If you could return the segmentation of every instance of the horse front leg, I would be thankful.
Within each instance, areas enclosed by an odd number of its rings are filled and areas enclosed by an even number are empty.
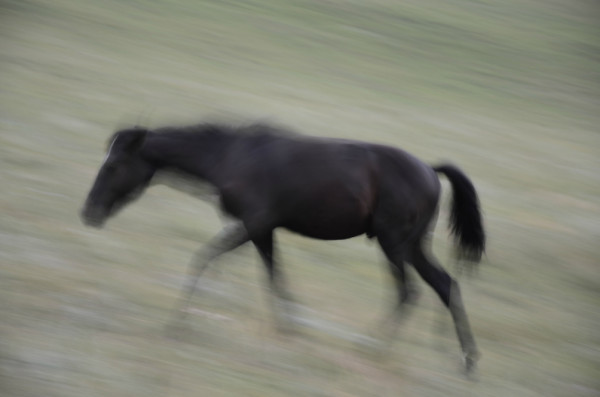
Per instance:
[[[285,332],[289,332],[293,330],[292,324],[295,322],[294,303],[293,299],[287,288],[285,280],[274,258],[274,249],[273,230],[253,237],[252,240],[256,247],[266,267],[268,278],[278,330]]]
[[[213,261],[220,256],[240,246],[249,241],[248,233],[242,223],[235,223],[227,226],[220,231],[207,245],[202,248],[195,254],[189,267],[189,273],[185,280],[180,300],[176,312],[177,316],[176,320],[183,320],[189,313],[189,306],[196,289],[200,277]]]

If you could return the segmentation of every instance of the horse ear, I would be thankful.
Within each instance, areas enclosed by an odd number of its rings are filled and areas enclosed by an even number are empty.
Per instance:
[[[148,133],[148,129],[140,128],[139,127],[129,131],[123,143],[123,147],[125,151],[129,153],[133,153],[139,150],[143,144],[145,140]]]

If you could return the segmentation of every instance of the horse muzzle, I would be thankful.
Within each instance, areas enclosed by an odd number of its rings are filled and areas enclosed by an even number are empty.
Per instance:
[[[106,220],[107,216],[105,211],[100,208],[92,206],[87,205],[80,211],[80,216],[83,223],[87,226],[98,228],[101,228],[104,224]]]

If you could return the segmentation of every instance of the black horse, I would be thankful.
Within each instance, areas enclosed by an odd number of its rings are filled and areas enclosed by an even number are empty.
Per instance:
[[[463,258],[478,262],[486,245],[477,195],[471,182],[459,169],[449,164],[433,168],[406,152],[393,147],[356,141],[316,138],[293,134],[267,125],[254,125],[236,128],[217,124],[202,124],[190,127],[150,130],[139,127],[118,131],[112,137],[108,151],[82,211],[83,222],[100,228],[107,218],[141,194],[157,174],[166,172],[206,182],[216,188],[222,209],[238,221],[235,225],[224,229],[193,263],[184,290],[182,309],[186,309],[201,273],[214,258],[249,241],[255,245],[266,265],[272,290],[281,303],[290,300],[273,255],[275,228],[282,227],[305,236],[324,240],[345,239],[364,234],[377,240],[389,261],[398,292],[397,313],[409,297],[404,264],[409,262],[436,292],[451,312],[468,370],[475,364],[478,354],[457,284],[435,261],[430,252],[431,241],[428,235],[435,222],[441,188],[437,173],[444,173],[453,187],[451,227]]]

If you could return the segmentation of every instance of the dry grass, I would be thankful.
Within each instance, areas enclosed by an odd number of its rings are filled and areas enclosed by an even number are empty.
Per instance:
[[[388,396],[516,396],[592,396],[600,393],[600,369],[598,243],[600,235],[598,32],[593,5],[583,1],[436,2],[432,3],[380,1],[367,3],[250,1],[242,5],[182,0],[165,2],[103,1],[1,2],[0,176],[3,186],[0,202],[0,394],[10,396]],[[489,251],[477,277],[462,280],[465,301],[483,356],[476,382],[464,379],[459,370],[458,347],[449,320],[433,293],[423,284],[421,297],[388,355],[382,358],[354,341],[373,330],[393,294],[378,247],[362,238],[339,242],[317,242],[282,232],[278,234],[285,272],[312,325],[289,337],[274,332],[261,267],[250,246],[224,257],[206,279],[184,340],[167,339],[163,332],[192,252],[218,230],[221,221],[210,205],[165,189],[154,188],[101,231],[84,229],[76,214],[103,155],[104,142],[114,128],[139,121],[152,125],[193,122],[205,117],[230,121],[269,119],[310,134],[355,138],[390,143],[410,150],[428,161],[453,160],[472,177],[480,193],[489,235]],[[435,251],[444,263],[450,263],[444,211],[435,236]]]

